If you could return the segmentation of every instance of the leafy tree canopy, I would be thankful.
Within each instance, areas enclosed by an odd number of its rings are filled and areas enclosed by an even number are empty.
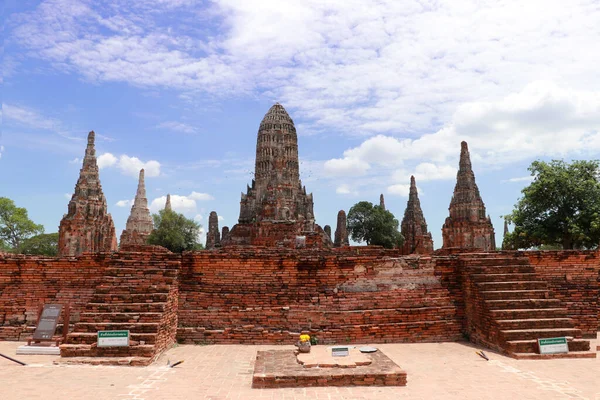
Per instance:
[[[150,244],[163,246],[173,252],[178,253],[191,250],[198,250],[202,246],[198,241],[201,225],[194,221],[185,217],[185,216],[171,210],[166,210],[162,209],[158,214],[153,214],[155,230],[148,236],[148,243]]]
[[[600,183],[598,179],[600,175],[600,161],[573,161],[570,165],[561,160],[554,160],[550,162],[534,161],[529,168],[534,181],[522,191],[522,195],[511,214],[506,217],[515,226],[514,231],[505,237],[505,245],[509,248],[553,247],[558,245],[564,249],[585,248],[596,248],[600,240]]]
[[[359,242],[365,241],[368,245],[379,245],[388,248],[398,247],[402,245],[404,239],[398,230],[399,222],[390,211],[385,210],[379,206],[375,206],[371,203],[366,201],[361,201],[353,206],[348,213],[347,221],[348,227],[352,240]]]
[[[58,247],[59,233],[52,233],[50,234],[40,234],[24,240],[15,251],[18,253],[32,255],[40,255],[54,257],[58,255]]]
[[[0,197],[0,240],[10,247],[14,249],[18,248],[21,243],[26,239],[34,235],[40,234],[44,232],[43,226],[36,224],[28,218],[28,214],[26,209],[17,207],[13,201],[5,197]]]

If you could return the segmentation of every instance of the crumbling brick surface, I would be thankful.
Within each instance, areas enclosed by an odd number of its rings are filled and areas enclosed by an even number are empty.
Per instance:
[[[434,273],[435,265],[430,258],[400,257],[399,251],[387,251],[380,248],[348,248],[344,251],[302,251],[267,249],[230,248],[226,251],[189,253],[184,255],[182,262],[178,340],[189,343],[292,343],[300,331],[308,331],[326,343],[363,342],[444,341],[460,339],[460,325],[455,304]]]
[[[583,332],[585,336],[595,336],[600,327],[600,305],[599,301],[600,291],[600,253],[592,251],[541,251],[539,252],[523,252],[523,255],[529,258],[530,262],[535,268],[536,273],[546,281],[554,296],[565,304],[569,311],[569,317],[574,319],[577,325]]]

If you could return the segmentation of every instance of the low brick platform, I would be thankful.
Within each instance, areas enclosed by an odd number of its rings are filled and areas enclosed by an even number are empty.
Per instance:
[[[380,351],[366,355],[373,361],[370,365],[353,368],[306,368],[298,362],[293,351],[289,350],[271,350],[257,352],[252,384],[252,388],[275,388],[333,386],[407,386],[407,373],[403,370],[384,354]]]

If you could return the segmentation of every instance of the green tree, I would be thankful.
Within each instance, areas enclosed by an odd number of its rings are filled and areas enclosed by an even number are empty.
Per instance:
[[[173,252],[178,253],[191,250],[197,250],[201,245],[198,241],[201,225],[194,221],[187,218],[183,215],[170,210],[162,210],[157,214],[153,214],[155,230],[148,236],[148,243],[150,244],[163,246]]]
[[[365,241],[368,245],[379,245],[387,248],[400,247],[404,240],[401,234],[398,230],[399,222],[390,211],[385,210],[379,206],[375,206],[371,203],[366,201],[361,201],[353,206],[348,213],[347,221],[348,227],[352,240],[359,242]]]
[[[18,253],[32,255],[40,255],[54,257],[58,255],[58,247],[59,233],[52,233],[50,234],[40,234],[24,240],[15,251]]]
[[[532,183],[522,190],[522,196],[518,201],[513,212],[506,217],[515,226],[514,231],[505,238],[505,243],[512,248],[551,247],[559,245],[564,249],[585,248],[596,248],[600,240],[600,183],[598,179],[600,175],[600,161],[573,161],[570,165],[561,160],[553,160],[550,162],[534,161],[528,169],[533,177]]]
[[[26,209],[17,207],[13,201],[5,197],[0,197],[0,238],[5,244],[14,249],[18,248],[22,241],[30,237],[44,232],[43,226],[36,224],[28,218],[28,214]]]

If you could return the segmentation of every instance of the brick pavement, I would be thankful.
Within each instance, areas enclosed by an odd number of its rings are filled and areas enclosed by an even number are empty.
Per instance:
[[[53,366],[54,356],[15,356],[16,342],[0,342],[0,352],[29,363],[29,367],[21,367],[0,357],[0,400],[23,399],[31,400],[57,397],[81,400],[96,399],[134,400],[251,399],[496,399],[579,399],[600,400],[600,359],[565,359],[534,361],[515,360],[488,351],[491,361],[487,362],[476,355],[477,347],[464,343],[388,344],[376,345],[408,373],[408,387],[343,387],[276,389],[251,389],[253,365],[257,350],[294,348],[290,346],[250,346],[239,345],[177,346],[162,355],[158,361],[149,367]],[[167,361],[182,360],[186,361],[175,369],[166,368]]]

